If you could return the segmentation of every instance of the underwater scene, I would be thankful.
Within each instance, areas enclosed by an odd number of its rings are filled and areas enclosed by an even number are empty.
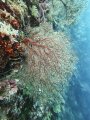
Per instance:
[[[0,0],[0,120],[90,120],[90,0]]]

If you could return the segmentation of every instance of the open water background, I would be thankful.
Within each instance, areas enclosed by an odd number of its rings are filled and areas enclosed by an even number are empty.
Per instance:
[[[77,67],[78,71],[77,75],[73,75],[71,84],[70,85],[68,93],[67,91],[67,96],[65,108],[65,111],[62,116],[62,120],[90,120],[90,0],[89,0],[87,8],[83,12],[80,16],[80,20],[75,25],[70,28],[69,29],[70,34],[72,42],[74,43],[74,47],[77,53],[79,60]]]

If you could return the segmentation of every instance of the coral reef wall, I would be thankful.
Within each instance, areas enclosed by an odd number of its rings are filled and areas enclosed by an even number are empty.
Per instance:
[[[58,113],[61,114],[64,109],[64,103],[65,105],[64,97],[65,93],[68,88],[69,82],[71,77],[74,73],[76,69],[76,65],[78,60],[75,52],[72,47],[72,44],[69,37],[63,32],[55,32],[53,29],[53,25],[58,23],[60,26],[64,26],[66,23],[71,24],[75,21],[76,17],[80,9],[79,5],[75,5],[74,1],[71,7],[71,1],[65,1],[59,0],[61,1],[56,0],[56,2],[53,0],[14,0],[1,0],[0,3],[0,102],[0,120],[14,120],[38,120],[36,119],[44,120],[58,119],[53,116]],[[61,16],[60,20],[57,19],[58,15]],[[66,19],[65,14],[68,14]],[[56,8],[57,5],[58,11]]]

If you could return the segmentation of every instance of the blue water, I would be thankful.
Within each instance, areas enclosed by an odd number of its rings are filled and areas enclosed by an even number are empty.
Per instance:
[[[80,19],[76,24],[69,29],[70,30],[70,34],[72,42],[74,43],[74,47],[76,50],[79,60],[77,67],[78,70],[77,75],[73,75],[71,84],[70,85],[69,91],[67,93],[67,97],[68,95],[66,102],[65,108],[65,112],[63,113],[62,120],[90,120],[90,7],[90,3],[89,1],[87,9],[81,14]]]

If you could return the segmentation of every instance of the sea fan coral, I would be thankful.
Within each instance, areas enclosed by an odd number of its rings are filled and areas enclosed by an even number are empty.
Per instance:
[[[30,38],[25,39],[21,42],[21,46],[23,47],[26,52],[27,53],[25,53],[27,57],[25,66],[21,68],[21,71],[17,72],[19,73],[14,75],[16,76],[11,76],[11,78],[15,78],[16,77],[20,79],[24,86],[25,84],[27,89],[29,89],[29,94],[34,95],[34,97],[41,99],[41,102],[46,101],[47,99],[55,101],[53,97],[56,93],[57,92],[61,94],[62,94],[69,82],[69,78],[72,74],[75,69],[75,65],[77,60],[77,58],[71,47],[71,45],[69,41],[64,34],[65,33],[58,33],[53,31],[51,26],[47,25],[49,24],[44,24],[39,27],[35,28],[32,28],[30,31]],[[59,101],[59,98],[58,99]]]
[[[28,67],[31,73],[39,75],[36,77],[40,79],[44,78],[50,74],[50,73],[55,72],[56,76],[58,73],[59,75],[59,83],[62,79],[60,77],[63,72],[64,72],[65,75],[63,75],[64,78],[67,74],[67,73],[71,72],[71,71],[73,67],[72,67],[75,57],[70,47],[70,43],[63,33],[60,33],[54,32],[51,27],[52,26],[46,25],[50,27],[50,28],[45,27],[45,25],[42,25],[42,27],[39,27],[31,30],[30,32],[31,36],[30,34],[31,39],[26,39],[27,43],[26,41],[27,44],[24,43],[25,46],[23,47],[25,48],[27,53],[28,59],[27,57]],[[54,80],[56,82],[56,81],[58,82],[57,80]],[[53,81],[53,80],[51,80],[52,83]],[[69,63],[71,62],[72,64]],[[42,32],[39,32],[40,31]]]

